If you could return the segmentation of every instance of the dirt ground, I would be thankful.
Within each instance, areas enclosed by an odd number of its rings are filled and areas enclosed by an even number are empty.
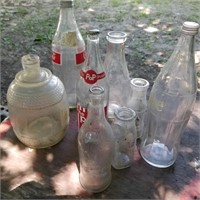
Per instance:
[[[161,0],[105,0],[74,0],[75,6],[74,10],[78,26],[85,40],[86,33],[89,28],[99,28],[101,32],[100,39],[100,47],[102,59],[104,59],[107,43],[105,36],[109,30],[120,30],[126,32],[128,36],[125,49],[127,64],[131,77],[141,77],[147,79],[152,87],[154,81],[160,70],[171,54],[175,46],[180,35],[181,24],[185,21],[194,21],[200,23],[200,11],[199,0]],[[14,78],[17,72],[22,69],[21,62],[21,57],[28,53],[34,53],[40,56],[41,62],[41,66],[51,69],[51,42],[57,25],[59,14],[59,1],[51,0],[0,0],[1,6],[0,8],[1,22],[1,105],[7,105],[6,94],[9,85]],[[196,36],[196,62],[199,67],[200,64],[200,35]]]

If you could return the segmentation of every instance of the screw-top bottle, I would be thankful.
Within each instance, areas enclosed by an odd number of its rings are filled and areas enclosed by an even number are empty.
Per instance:
[[[111,126],[110,125],[105,117],[104,108],[104,100],[105,96],[104,88],[100,86],[94,86],[89,89],[89,93],[90,101],[88,109],[88,116],[85,123],[82,126],[79,131],[78,138],[78,144],[80,164],[80,175],[79,177],[81,185],[87,190],[91,192],[100,192],[104,190],[108,187],[111,182],[111,162],[113,154],[114,142],[114,138]]]
[[[106,117],[107,115],[107,111],[109,95],[109,87],[105,71],[99,52],[99,33],[100,33],[98,29],[91,29],[93,30],[89,30],[87,37],[87,54],[85,62],[80,72],[80,77],[77,84],[77,101],[78,123],[78,128],[80,128],[85,121],[87,117],[87,109],[89,101],[89,88],[93,85],[101,86],[104,88],[105,92],[104,104],[105,112]]]
[[[73,4],[73,0],[60,0],[60,13],[59,20],[56,32],[53,39],[52,46],[52,55],[53,73],[60,78],[63,83],[64,84],[68,99],[70,108],[76,108],[76,84],[79,77],[80,70],[84,62],[85,56],[85,44],[81,34],[78,28],[74,14]]]
[[[145,161],[154,166],[164,168],[173,164],[176,160],[179,148],[181,136],[186,126],[192,112],[192,110],[196,97],[197,87],[197,83],[194,59],[194,40],[195,36],[198,32],[199,24],[192,22],[184,22],[182,28],[182,32],[177,45],[168,61],[156,79],[150,94],[147,112],[148,121],[146,125],[146,132],[141,145],[140,152]]]
[[[127,103],[130,89],[129,80],[130,82],[129,73],[125,58],[124,48],[125,42],[127,38],[127,34],[125,32],[119,31],[109,31],[107,35],[108,45],[104,63],[108,81],[109,83],[110,91],[109,98],[108,117],[111,118],[115,115],[114,114],[115,110],[123,106],[127,107]]]

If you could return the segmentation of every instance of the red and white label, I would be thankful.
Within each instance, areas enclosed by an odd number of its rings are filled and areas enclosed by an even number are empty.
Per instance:
[[[74,58],[75,64],[78,65],[84,63],[85,59],[85,51],[84,50],[83,52],[76,54]],[[61,65],[62,63],[62,54],[54,51],[52,53],[52,61],[57,64]]]
[[[88,114],[87,108],[81,107],[79,103],[77,106],[78,120],[78,128],[80,129],[82,125],[83,125],[87,118]],[[107,117],[107,106],[104,107],[105,117]]]
[[[81,128],[81,127],[85,121],[86,121],[88,112],[87,113],[87,108],[81,107],[79,103],[77,106],[78,120],[78,127]]]
[[[76,65],[82,64],[85,60],[85,51],[82,52],[77,54],[76,55]]]
[[[84,78],[85,82],[89,84],[94,84],[99,80],[104,78],[105,76],[105,72],[102,72],[98,74],[93,70],[91,69],[85,72],[82,70],[80,72],[80,76]]]
[[[61,63],[61,54],[54,51],[52,53],[52,61],[55,63],[60,65]]]

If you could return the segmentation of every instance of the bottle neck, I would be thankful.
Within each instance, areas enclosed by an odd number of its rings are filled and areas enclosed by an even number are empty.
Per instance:
[[[179,37],[178,43],[174,50],[173,55],[175,55],[175,56],[179,54],[179,55],[184,57],[186,58],[190,58],[194,59],[194,43],[195,35],[191,35],[183,33],[182,34],[180,38]]]
[[[115,43],[109,42],[108,45],[108,52],[111,56],[115,56],[117,59],[121,59],[125,58],[124,47],[124,43]]]
[[[125,44],[124,42],[122,43],[118,43],[110,42],[108,39],[108,44],[107,51],[105,59],[105,65],[108,71],[113,71],[113,69],[116,73],[121,74],[125,76],[125,78],[129,79],[129,73],[127,67],[125,56],[124,48]]]
[[[88,113],[88,120],[94,121],[92,120],[95,120],[98,124],[98,121],[103,120],[105,120],[105,116],[104,107],[103,103],[104,103],[102,98],[97,98],[99,99],[92,99],[90,103],[89,102]]]
[[[92,69],[93,69],[97,72],[101,72],[103,70],[98,67],[102,66],[101,59],[99,53],[99,37],[95,35],[91,35],[87,37],[87,47],[88,51],[87,49],[86,65],[85,67]]]
[[[58,27],[64,27],[62,28],[66,29],[70,31],[78,29],[77,28],[76,19],[75,21],[74,11],[73,7],[61,7],[60,9],[59,22]]]

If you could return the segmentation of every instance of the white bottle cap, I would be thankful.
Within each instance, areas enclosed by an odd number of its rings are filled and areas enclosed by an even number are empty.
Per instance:
[[[192,35],[196,35],[198,33],[199,25],[198,23],[194,22],[187,21],[183,23],[182,30],[184,33]]]

